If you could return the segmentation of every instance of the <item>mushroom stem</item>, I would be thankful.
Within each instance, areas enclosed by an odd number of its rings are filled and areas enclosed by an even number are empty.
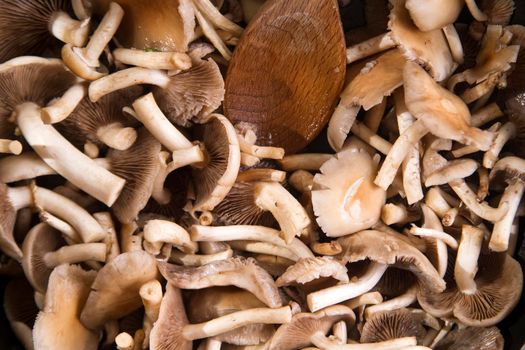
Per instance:
[[[85,0],[72,0],[71,2],[73,10],[74,13],[76,17],[82,20],[86,19],[92,15],[92,4],[90,3],[85,2]]]
[[[489,247],[492,251],[501,252],[507,251],[509,245],[509,241],[512,229],[512,225],[519,208],[519,206],[525,190],[525,183],[518,179],[517,181],[508,185],[499,203],[508,203],[508,210],[501,220],[497,221],[494,225],[489,244]]]
[[[409,212],[405,205],[399,204],[388,203],[383,206],[381,213],[381,220],[387,225],[400,224],[404,224],[418,220],[420,217],[419,213]]]
[[[417,285],[410,287],[407,291],[400,295],[396,297],[375,305],[369,306],[365,311],[365,315],[368,320],[374,313],[396,310],[402,308],[407,307],[416,302],[418,289]]]
[[[122,151],[126,150],[132,146],[135,142],[137,138],[137,133],[135,129],[131,127],[124,127],[120,122],[116,122],[100,127],[97,131],[97,136],[99,140],[111,148],[116,149]]]
[[[374,262],[371,262],[365,274],[360,277],[357,281],[338,285],[324,289],[308,294],[307,301],[308,306],[311,312],[314,312],[328,306],[337,304],[341,302],[358,296],[368,291],[374,287],[381,278],[388,267],[388,265]]]
[[[221,341],[210,338],[207,338],[204,343],[204,349],[202,350],[220,350],[221,348],[222,343]]]
[[[412,148],[422,137],[428,133],[428,129],[421,120],[417,120],[403,133],[398,138],[392,147],[380,169],[378,174],[374,181],[376,185],[382,188],[386,191],[394,179],[398,169],[408,153]]]
[[[344,305],[345,305],[351,309],[355,309],[361,306],[366,305],[376,305],[383,302],[383,298],[381,294],[378,292],[369,292],[361,295],[355,298],[353,298],[345,302]]]
[[[35,103],[25,103],[16,107],[17,123],[25,139],[42,159],[59,174],[85,192],[109,206],[113,204],[119,196],[125,184],[125,180],[113,174],[107,170],[99,166],[91,159],[78,150],[50,125],[44,124],[40,117],[40,109]]]
[[[420,237],[431,238],[439,239],[445,243],[451,248],[455,250],[458,249],[458,244],[455,238],[448,234],[444,232],[438,230],[427,228],[423,228],[413,225],[410,230],[409,233]]]
[[[183,253],[178,250],[172,250],[170,257],[170,260],[172,260],[176,263],[186,266],[201,266],[215,261],[224,260],[232,257],[233,253],[232,249],[228,245],[228,248],[222,251],[216,253],[210,254],[198,254],[200,255],[192,254],[187,254]]]
[[[470,104],[475,101],[476,101],[485,96],[490,96],[494,90],[495,86],[499,83],[500,78],[499,74],[491,74],[487,79],[473,87],[469,88],[462,93],[460,97],[466,104]]]
[[[53,252],[46,253],[43,258],[44,262],[47,267],[52,268],[62,264],[70,264],[79,263],[87,261],[94,261],[105,262],[106,258],[107,248],[106,244],[102,243],[83,243],[79,244],[75,244],[70,246],[64,246]]]
[[[123,224],[120,233],[120,244],[122,253],[132,252],[133,251],[142,250],[142,235],[134,234],[137,230],[137,226],[135,222],[131,224]]]
[[[291,322],[292,314],[289,305],[275,309],[263,308],[257,308],[239,311],[205,322],[198,324],[191,324],[184,326],[182,333],[184,338],[188,340],[192,340],[210,337],[241,327],[252,324],[279,324]]]
[[[238,36],[242,35],[243,28],[238,25],[226,17],[217,9],[213,3],[208,0],[193,0],[194,3],[198,8],[210,21],[215,27],[222,29]]]
[[[99,212],[92,215],[107,233],[104,242],[108,247],[108,252],[106,261],[109,262],[113,259],[120,255],[120,249],[116,231],[110,212]]]
[[[260,158],[247,154],[243,152],[240,152],[241,157],[240,161],[242,166],[251,167],[255,166],[256,165],[260,162]]]
[[[473,174],[477,169],[479,165],[475,160],[469,159],[460,159],[456,160],[450,161],[447,165],[426,177],[425,184],[426,187],[430,187],[438,185],[443,185],[451,182],[455,180],[458,180],[466,178]]]
[[[258,181],[277,182],[283,182],[286,178],[286,172],[278,170],[272,169],[260,168],[262,169],[250,169],[243,171],[239,172],[236,181],[239,182],[254,182]]]
[[[88,140],[87,140],[84,145],[83,148],[84,154],[86,154],[89,158],[93,159],[98,158],[100,154],[100,150],[97,145],[96,145],[92,142]]]
[[[112,52],[114,56],[115,60],[119,61],[125,64],[151,69],[170,70],[186,70],[192,67],[191,59],[187,54],[178,52],[153,52],[135,49],[117,48]]]
[[[454,278],[459,289],[463,294],[472,295],[478,290],[474,279],[478,269],[478,260],[482,246],[484,234],[483,230],[469,225],[463,225],[462,229],[461,240],[458,249],[454,271]]]
[[[492,169],[496,162],[501,151],[507,142],[511,139],[516,137],[517,129],[515,124],[511,122],[507,122],[501,127],[497,133],[497,135],[493,142],[492,146],[485,153],[483,159],[483,166],[488,169]]]
[[[119,333],[115,339],[115,342],[118,350],[133,350],[134,345],[134,341],[133,337],[129,334],[125,332],[121,332],[123,333]]]
[[[477,199],[476,195],[470,188],[466,182],[462,179],[458,179],[449,183],[450,187],[472,212],[478,216],[488,221],[495,222],[499,221],[505,216],[509,209],[509,204],[506,202],[500,202],[500,205],[496,208],[491,207],[485,202],[480,203]]]
[[[241,152],[260,158],[275,159],[280,160],[278,159],[283,159],[285,152],[283,148],[275,147],[265,147],[261,146],[253,145],[247,142],[244,138],[239,136],[238,139]]]
[[[308,153],[304,154],[298,154],[294,155],[286,156],[281,160],[279,162],[284,171],[307,170],[314,171],[318,171],[322,165],[327,161],[332,158],[332,154]]]
[[[453,23],[451,23],[442,28],[442,30],[449,45],[450,50],[453,58],[455,62],[459,64],[463,64],[464,60],[464,53],[460,37]]]
[[[342,248],[340,244],[336,241],[335,240],[333,241],[321,243],[319,242],[311,243],[311,247],[312,251],[316,253],[316,254],[328,256],[334,256],[339,254],[342,252]]]
[[[436,213],[438,217],[443,218],[448,211],[454,206],[460,205],[458,201],[454,201],[457,203],[450,203],[450,197],[437,186],[429,189],[427,192],[425,199],[425,204]]]
[[[353,105],[347,106],[341,101],[335,110],[329,122],[327,134],[328,141],[332,149],[338,152],[342,148],[347,136],[355,122],[361,107],[360,105]]]
[[[301,205],[283,186],[278,183],[260,182],[254,187],[254,196],[256,205],[263,209],[271,212],[279,224],[283,238],[289,244],[295,236],[301,236],[308,233],[311,222],[309,217],[305,210]]]
[[[483,201],[489,193],[489,173],[486,167],[479,167],[477,173],[478,173],[479,183],[478,189],[476,195],[479,201]]]
[[[187,231],[176,223],[163,220],[149,220],[144,227],[143,231],[144,233],[144,238],[148,241],[153,243],[160,242],[172,244],[182,251],[191,254],[195,253],[198,249],[197,243],[192,241]]]
[[[377,133],[385,112],[387,105],[387,98],[383,98],[383,100],[377,105],[368,110],[365,115],[364,121],[364,125],[366,125],[372,132]]]
[[[154,322],[156,322],[159,316],[160,308],[161,303],[163,295],[162,290],[162,286],[158,280],[153,280],[148,282],[141,286],[139,293],[143,303],[145,311],[145,314],[143,324],[144,333],[145,333],[144,345],[146,348],[149,343],[149,335],[153,326]]]
[[[17,156],[8,156],[0,159],[0,181],[6,184],[22,180],[34,179],[40,176],[53,175],[57,173],[51,168],[36,154],[32,152],[26,152]]]
[[[264,226],[246,225],[216,226],[209,226],[193,225],[190,230],[191,240],[197,242],[216,242],[242,240],[258,241],[270,243],[290,250],[297,257],[304,258],[315,257],[308,247],[298,239],[294,238],[290,243],[286,243],[283,239],[279,237],[279,231]]]
[[[201,28],[203,33],[224,58],[227,62],[232,58],[232,53],[223,41],[219,34],[215,29],[212,24],[201,12],[198,8],[194,7],[195,16]]]
[[[349,344],[338,344],[328,339],[323,333],[318,331],[312,335],[310,339],[313,344],[320,349],[325,350],[397,350],[402,349],[409,346],[413,346],[417,345],[417,341],[415,337],[411,337],[399,338],[375,343]]]
[[[465,2],[470,12],[475,19],[480,22],[484,22],[487,21],[488,17],[486,14],[481,11],[477,4],[475,0],[465,0]]]
[[[479,110],[471,116],[471,127],[479,127],[500,117],[504,115],[497,103],[492,103]]]
[[[7,187],[7,196],[9,200],[15,211],[28,207],[33,205],[34,201],[33,195],[31,190],[29,186],[22,186],[18,187]]]
[[[138,99],[133,103],[133,107],[136,113],[136,117],[160,143],[166,147],[169,151],[173,152],[173,151],[192,147],[193,145],[167,118],[160,109],[155,100],[152,93],[148,93],[148,94]]]
[[[305,193],[310,193],[314,183],[314,175],[307,171],[303,170],[297,170],[290,175],[288,182],[292,186],[297,190],[304,194]]]
[[[18,155],[22,152],[23,148],[22,144],[18,141],[16,140],[4,139],[0,139],[0,153],[6,153]]]
[[[353,125],[351,129],[352,133],[358,137],[363,141],[383,154],[388,154],[392,148],[392,144],[381,137],[375,133],[362,123],[357,120]]]
[[[49,23],[49,30],[53,36],[65,43],[69,43],[75,46],[81,46],[85,45],[89,35],[90,26],[89,25],[90,20],[89,18],[79,21],[72,18],[65,12],[61,11],[58,11],[53,14]]]
[[[73,243],[73,244],[80,243],[82,240],[78,233],[76,231],[71,225],[55,216],[46,211],[42,211],[38,214],[41,221],[61,232],[66,239],[66,241]]]
[[[395,41],[391,37],[390,33],[384,33],[360,43],[350,47],[346,49],[347,64],[349,64],[368,57],[373,55],[387,50],[396,46]]]
[[[348,332],[346,322],[342,320],[333,325],[332,330],[333,328],[333,335],[336,337],[339,344],[346,344],[348,340]]]
[[[290,250],[284,247],[265,242],[259,242],[249,241],[237,240],[227,242],[233,249],[252,253],[263,254],[281,257],[292,261],[297,262],[300,258]]]
[[[56,99],[49,105],[41,109],[41,118],[45,124],[52,124],[60,122],[67,118],[74,110],[87,94],[87,89],[86,85],[82,83],[78,83],[69,88],[60,98]]]

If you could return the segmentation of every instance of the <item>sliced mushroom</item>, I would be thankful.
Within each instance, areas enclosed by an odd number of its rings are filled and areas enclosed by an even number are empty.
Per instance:
[[[397,309],[399,310],[376,313],[366,321],[361,332],[361,336],[360,341],[363,343],[372,343],[395,339],[405,337],[416,337],[419,344],[427,332],[423,326],[423,318],[421,314],[413,313],[406,309]]]
[[[252,292],[256,297],[267,305],[274,308],[278,307],[282,305],[282,301],[274,282],[270,275],[263,269],[257,265],[255,260],[251,258],[236,257],[221,261],[213,262],[209,264],[195,268],[173,265],[161,262],[158,263],[159,270],[168,281],[176,287],[187,289],[199,289],[214,286],[223,286],[232,285]]]

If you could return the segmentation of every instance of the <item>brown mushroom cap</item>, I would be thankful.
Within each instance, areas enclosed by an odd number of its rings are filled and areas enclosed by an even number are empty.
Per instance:
[[[218,66],[212,59],[196,61],[189,70],[171,77],[169,86],[165,89],[158,87],[153,88],[153,93],[158,104],[161,109],[172,122],[181,126],[190,126],[192,120],[198,123],[202,123],[208,120],[210,114],[216,110],[221,104],[224,98],[224,81]]]
[[[452,277],[453,265],[449,268],[445,277],[447,288],[441,293],[430,292],[426,285],[421,285],[418,294],[418,301],[424,310],[436,317],[446,317],[453,316],[460,320],[463,324],[476,327],[482,327],[494,325],[510,313],[519,300],[523,285],[523,274],[519,263],[505,253],[493,253],[489,255],[481,255],[478,264],[478,270],[475,280],[477,291],[471,295],[461,293]]]
[[[161,273],[170,283],[179,288],[188,289],[200,289],[215,286],[223,286],[232,285],[249,291],[265,304],[273,308],[280,307],[282,303],[278,290],[272,277],[263,269],[257,265],[256,261],[252,258],[235,257],[230,259],[217,261],[198,267],[189,267],[173,265],[163,262],[158,262],[158,266]]]
[[[235,182],[240,166],[240,150],[236,132],[231,123],[223,116],[214,114],[206,125],[197,125],[196,130],[197,137],[205,146],[207,160],[206,165],[202,168],[193,168],[193,181],[196,194],[196,198],[193,209],[195,211],[211,211],[228,193]]]
[[[391,267],[387,269],[374,289],[378,291],[382,295],[388,297],[395,297],[400,295],[406,292],[417,280],[415,276],[410,271],[394,267]]]
[[[21,260],[23,255],[21,250],[14,238],[13,233],[17,214],[14,207],[10,202],[8,195],[8,187],[4,183],[0,182],[0,216],[1,220],[0,225],[0,248],[4,253],[17,260]]]
[[[191,323],[199,323],[204,322],[238,311],[255,308],[265,307],[265,305],[252,294],[244,290],[234,287],[213,287],[190,292],[188,307],[188,317]],[[256,345],[267,341],[273,334],[275,330],[274,326],[270,324],[252,324],[215,336],[214,339],[231,344],[238,345]]]
[[[398,309],[398,310],[374,313],[365,323],[361,332],[360,343],[373,343],[405,337],[410,337],[415,336],[419,343],[424,338],[426,331],[422,324],[423,318],[421,313],[413,313],[406,309]]]
[[[420,285],[439,293],[445,289],[445,283],[428,259],[416,248],[397,237],[387,233],[373,230],[366,230],[337,240],[343,248],[343,252],[338,257],[345,262],[353,262],[367,259],[410,271],[418,278]]]
[[[304,284],[323,277],[331,277],[339,281],[348,283],[349,279],[346,267],[333,257],[323,256],[324,257],[307,258],[303,258],[298,261],[287,269],[276,281],[276,285],[280,287],[296,283],[300,284]]]
[[[494,327],[483,328],[481,327],[467,327],[462,329],[457,328],[450,332],[441,340],[437,343],[434,349],[439,350],[461,350],[465,349],[486,350],[503,350],[504,340],[498,328]]]
[[[115,320],[128,314],[142,306],[142,302],[139,293],[139,289],[143,284],[156,278],[158,274],[155,259],[150,255],[143,251],[134,251],[125,253],[119,255],[104,266],[98,273],[91,287],[91,291],[80,316],[82,323],[87,327],[91,329],[97,329],[101,327],[109,320]]]
[[[480,0],[480,8],[484,14],[488,16],[486,23],[496,25],[507,25],[509,24],[515,8],[514,0]]]
[[[158,157],[161,150],[161,144],[144,128],[138,129],[138,136],[135,142],[129,149],[122,151],[112,149],[108,152],[107,159],[109,160],[111,172],[125,179],[126,183],[119,197],[112,206],[113,212],[121,223],[130,223],[137,217],[139,213],[146,205],[151,195],[153,188],[154,180],[157,175],[160,164]]]

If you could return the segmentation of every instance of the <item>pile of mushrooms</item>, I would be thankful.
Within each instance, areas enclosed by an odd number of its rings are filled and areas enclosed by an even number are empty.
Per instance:
[[[245,124],[233,125],[222,113],[228,63],[245,27],[262,7],[264,0],[177,0],[173,1],[95,0],[0,0],[0,200],[2,204],[0,232],[0,276],[8,280],[3,299],[5,313],[16,336],[27,349],[214,350],[224,349],[277,350],[310,349],[335,350],[380,349],[503,349],[504,338],[496,326],[513,311],[521,297],[524,273],[514,256],[522,239],[519,221],[525,214],[525,156],[522,131],[525,127],[525,26],[509,25],[514,7],[513,0],[365,0],[367,26],[347,31],[347,81],[323,137],[333,150],[315,148],[287,155],[282,147],[257,144],[261,135]],[[461,11],[473,17],[470,23],[457,23]]]

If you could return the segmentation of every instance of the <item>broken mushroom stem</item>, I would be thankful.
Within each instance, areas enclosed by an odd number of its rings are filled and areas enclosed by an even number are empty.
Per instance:
[[[147,347],[149,344],[149,336],[154,324],[157,320],[159,316],[160,308],[161,303],[163,295],[162,290],[162,286],[158,280],[153,280],[148,282],[141,286],[139,293],[142,300],[144,306],[145,314],[143,322],[143,327],[145,335],[143,347]]]
[[[475,194],[463,179],[457,179],[448,183],[450,186],[460,199],[474,214],[490,222],[496,222],[502,219],[509,209],[509,204],[506,202],[501,202],[497,208],[490,207],[487,202],[479,202]]]
[[[115,122],[98,128],[97,132],[97,136],[100,141],[111,148],[122,151],[129,149],[135,142],[137,138],[137,133],[135,129],[131,127],[124,127],[120,122]]]
[[[53,14],[49,23],[49,29],[53,36],[65,43],[69,43],[75,46],[83,46],[89,37],[90,21],[89,17],[80,21],[72,18],[64,11],[58,11]]]
[[[380,342],[364,344],[338,344],[334,342],[329,339],[321,332],[315,332],[310,339],[313,344],[320,349],[325,350],[384,350],[403,349],[410,346],[417,346],[417,341],[415,337],[407,337],[394,339]]]
[[[481,251],[484,235],[484,231],[474,226],[464,225],[462,228],[461,240],[458,249],[454,271],[454,277],[459,290],[464,294],[471,295],[475,293],[477,289],[475,278],[478,268],[478,259]]]
[[[266,146],[268,147],[254,145],[247,142],[244,137],[240,136],[238,138],[241,152],[243,152],[249,155],[259,158],[274,159],[278,160],[283,159],[285,152],[283,148],[276,147],[272,147]]]
[[[170,221],[160,220],[149,220],[144,227],[143,231],[145,240],[152,243],[157,243],[159,242],[171,244],[185,253],[193,254],[198,250],[198,246],[196,242],[192,241],[187,231],[176,223]]]
[[[279,162],[284,171],[289,171],[303,170],[318,171],[323,164],[327,161],[332,158],[332,154],[318,153],[307,153],[303,154],[299,154],[286,156],[281,160]]]
[[[46,107],[42,108],[41,113],[41,117],[45,124],[52,124],[60,122],[67,118],[84,98],[87,94],[87,88],[85,84],[81,83],[77,83],[68,89],[61,97],[54,100]]]
[[[178,52],[155,52],[142,50],[122,48],[117,48],[112,52],[114,56],[115,60],[119,61],[125,64],[151,69],[168,70],[186,70],[192,67],[192,62],[190,56],[184,53]]]
[[[22,144],[18,141],[16,140],[4,139],[0,139],[0,153],[5,153],[17,155],[21,154],[23,148]]]

